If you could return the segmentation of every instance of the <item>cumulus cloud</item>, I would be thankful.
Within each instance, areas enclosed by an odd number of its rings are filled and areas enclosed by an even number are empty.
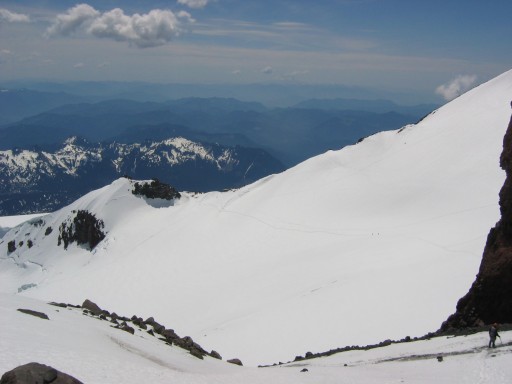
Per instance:
[[[75,32],[87,23],[100,16],[100,12],[86,4],[79,4],[69,9],[66,13],[57,15],[54,22],[47,30],[47,36],[67,36]]]
[[[15,22],[29,22],[30,20],[29,16],[22,14],[12,12],[6,9],[0,8],[0,21]]]
[[[203,8],[208,4],[209,0],[178,0],[178,3],[182,5],[185,5],[191,8],[198,9]]]
[[[79,4],[63,14],[58,15],[53,25],[48,28],[47,36],[67,36],[79,30],[96,37],[112,39],[118,41],[127,42],[132,45],[142,48],[164,45],[183,32],[183,24],[195,22],[188,12],[181,11],[176,14],[168,10],[155,9],[146,14],[140,14],[126,15],[122,9],[118,8],[102,13],[87,4]]]
[[[471,88],[476,82],[477,76],[473,75],[460,75],[445,84],[441,85],[436,88],[436,93],[442,96],[445,100],[450,101],[462,94]]]

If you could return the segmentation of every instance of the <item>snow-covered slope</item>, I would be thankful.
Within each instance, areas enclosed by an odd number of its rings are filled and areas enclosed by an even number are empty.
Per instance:
[[[509,120],[512,89],[512,70],[447,104],[415,126],[375,135],[354,146],[321,155],[281,174],[266,178],[237,191],[199,195],[184,194],[175,204],[157,209],[131,194],[132,182],[124,178],[85,196],[68,207],[32,224],[28,223],[6,234],[0,247],[0,291],[17,292],[22,286],[24,295],[55,301],[80,302],[86,298],[124,313],[136,312],[142,316],[153,316],[173,325],[179,334],[188,334],[207,349],[217,349],[223,356],[239,357],[247,364],[260,364],[288,360],[307,351],[317,352],[345,345],[374,343],[386,339],[420,335],[435,330],[454,309],[456,302],[467,290],[477,272],[487,233],[499,218],[498,192],[505,178],[499,164],[503,136]],[[89,210],[104,221],[107,238],[92,252],[73,245],[66,250],[57,246],[58,226],[77,210]],[[15,252],[7,252],[8,242],[16,245]]]
[[[40,214],[33,214],[31,215],[27,215],[5,216],[1,216],[0,219],[0,238],[12,228],[22,223],[35,217],[43,216]]]
[[[366,351],[353,351],[337,354],[324,358],[307,360],[269,368],[241,367],[207,357],[199,360],[176,346],[169,347],[144,331],[136,330],[134,335],[111,327],[109,322],[82,315],[80,310],[54,307],[39,301],[19,296],[0,294],[0,316],[2,323],[0,330],[0,375],[16,367],[33,361],[48,365],[73,376],[85,383],[170,383],[195,384],[205,383],[240,384],[275,383],[279,384],[322,383],[409,383],[472,383],[507,384],[512,374],[510,359],[512,352],[512,332],[501,332],[501,341],[497,341],[497,349],[487,349],[487,335],[482,333],[464,337],[439,337],[431,340],[398,344]],[[48,316],[48,320],[21,313],[16,309],[27,309],[44,313]],[[443,357],[442,362],[438,362],[437,356]]]

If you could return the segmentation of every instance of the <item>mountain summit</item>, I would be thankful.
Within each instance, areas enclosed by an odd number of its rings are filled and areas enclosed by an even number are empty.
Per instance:
[[[207,349],[216,348],[222,355],[236,356],[248,364],[271,363],[292,358],[309,350],[314,352],[351,344],[368,344],[388,338],[416,337],[438,328],[474,280],[489,229],[499,220],[498,193],[506,176],[499,164],[503,138],[508,123],[512,78],[511,70],[450,102],[418,123],[398,130],[373,135],[356,145],[322,154],[278,175],[268,177],[236,191],[201,194],[182,193],[179,199],[158,202],[132,193],[135,181],[122,179],[90,193],[57,212],[25,223],[7,232],[0,245],[0,290],[54,301],[81,302],[86,296],[103,307],[117,308],[120,312],[152,316],[174,325],[180,334],[187,334]],[[104,239],[92,249],[72,243],[65,250],[58,240],[63,223],[72,223],[78,212],[86,212],[101,222]]]

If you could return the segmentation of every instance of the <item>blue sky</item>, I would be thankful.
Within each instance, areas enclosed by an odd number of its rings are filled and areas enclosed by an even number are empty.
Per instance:
[[[144,81],[168,83],[233,84],[259,83],[332,84],[412,91],[432,96],[432,100],[452,97],[464,89],[494,77],[512,67],[512,22],[512,1],[508,0],[432,0],[428,1],[404,0],[321,0],[312,1],[224,0],[111,0],[79,2],[64,0],[0,0],[0,82],[19,79]]]

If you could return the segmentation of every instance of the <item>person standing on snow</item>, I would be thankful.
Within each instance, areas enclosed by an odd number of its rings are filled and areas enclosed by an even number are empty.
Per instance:
[[[499,337],[498,330],[498,325],[499,324],[496,323],[492,324],[489,330],[490,341],[489,342],[489,348],[493,348],[497,347],[495,345],[496,337]]]

